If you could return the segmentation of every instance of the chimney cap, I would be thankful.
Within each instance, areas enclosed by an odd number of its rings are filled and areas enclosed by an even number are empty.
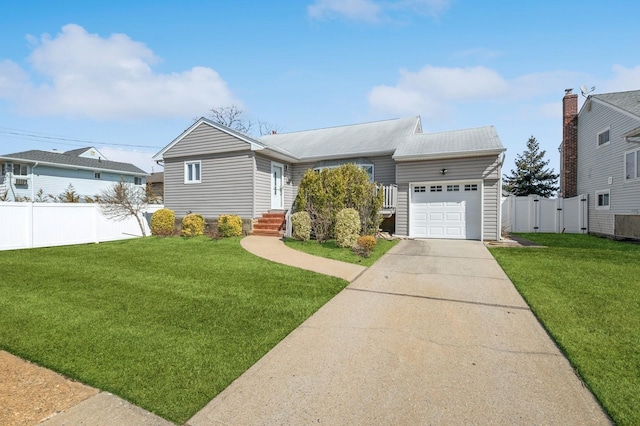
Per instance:
[[[573,94],[572,93],[573,88],[568,88],[566,89],[565,90],[565,95]]]

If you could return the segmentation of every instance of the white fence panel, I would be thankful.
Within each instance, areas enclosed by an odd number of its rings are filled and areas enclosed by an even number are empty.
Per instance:
[[[534,195],[523,197],[510,196],[502,199],[502,226],[504,231],[513,232],[584,233],[588,233],[588,212],[587,195],[582,195],[568,199],[559,198],[553,199],[548,199]]]
[[[97,204],[47,203],[25,203],[3,202],[0,205],[0,250],[5,250],[35,247],[45,247],[110,241],[131,238],[142,235],[137,221],[133,216],[121,221],[110,220],[104,216]],[[164,206],[160,205],[150,205],[141,219],[147,235],[151,234],[148,223],[152,213]]]

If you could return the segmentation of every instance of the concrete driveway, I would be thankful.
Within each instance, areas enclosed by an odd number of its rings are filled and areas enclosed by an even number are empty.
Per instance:
[[[292,333],[188,422],[191,426],[218,424],[485,424],[608,424],[609,420],[576,375],[482,243],[470,241],[418,240],[403,241]]]

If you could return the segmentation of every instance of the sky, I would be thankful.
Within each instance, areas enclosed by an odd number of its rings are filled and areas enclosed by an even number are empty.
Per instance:
[[[559,170],[558,148],[562,137],[562,97],[566,88],[595,87],[594,94],[640,89],[640,60],[637,25],[640,3],[618,0],[603,1],[581,0],[523,2],[442,0],[363,0],[233,1],[93,0],[0,2],[0,155],[33,149],[65,151],[93,145],[110,160],[130,162],[151,173],[163,170],[150,158],[211,109],[236,105],[248,121],[269,123],[281,133],[420,115],[425,133],[494,125],[507,151],[503,173],[508,174],[530,136],[535,136],[555,172]]]

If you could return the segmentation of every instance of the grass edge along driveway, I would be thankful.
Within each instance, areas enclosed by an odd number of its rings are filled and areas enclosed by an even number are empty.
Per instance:
[[[313,255],[331,259],[360,265],[365,267],[369,267],[375,263],[378,259],[393,247],[401,241],[399,239],[393,240],[386,240],[378,237],[376,245],[368,258],[364,258],[355,254],[352,248],[343,248],[337,246],[335,240],[330,240],[321,244],[314,240],[305,241],[301,241],[290,238],[286,238],[285,243],[288,247]]]
[[[0,252],[0,267],[3,277],[0,284],[0,348],[87,384],[112,393],[178,424],[186,421],[300,324],[347,285],[346,281],[270,262],[250,254],[240,247],[239,238],[216,240],[205,238],[147,238],[96,244]]]
[[[640,303],[640,245],[577,234],[517,234],[543,245],[547,248],[489,248],[493,255],[576,370],[615,422],[621,425],[640,425]]]

